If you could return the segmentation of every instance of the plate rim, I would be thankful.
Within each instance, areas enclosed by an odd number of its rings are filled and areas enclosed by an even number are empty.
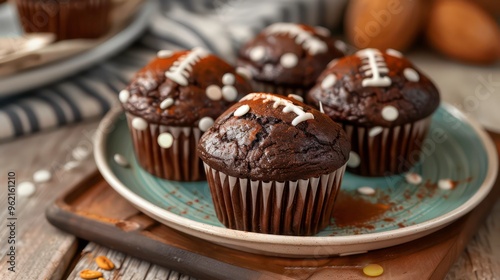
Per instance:
[[[113,107],[104,117],[98,127],[94,143],[94,156],[98,169],[112,188],[135,206],[156,217],[165,220],[160,222],[169,226],[186,228],[192,230],[219,238],[224,238],[229,244],[231,240],[240,242],[279,245],[312,246],[340,246],[371,243],[375,241],[380,242],[396,239],[403,239],[413,235],[420,234],[425,235],[443,227],[463,216],[475,208],[490,192],[497,176],[498,164],[496,149],[491,139],[477,121],[467,116],[457,108],[443,101],[440,106],[455,117],[471,126],[478,136],[486,151],[488,167],[485,178],[475,193],[463,204],[449,212],[427,221],[402,228],[382,232],[343,236],[297,236],[277,235],[240,231],[206,224],[183,217],[157,206],[133,192],[115,176],[106,159],[106,143],[107,135],[111,132],[109,128],[123,112],[121,106]]]
[[[150,1],[145,1],[134,16],[132,21],[116,34],[95,47],[91,49],[59,61],[57,61],[16,74],[10,75],[0,80],[0,99],[25,93],[32,89],[56,82],[81,71],[123,50],[136,40],[148,26],[150,16],[155,9],[155,3]],[[31,81],[27,84],[25,81]]]

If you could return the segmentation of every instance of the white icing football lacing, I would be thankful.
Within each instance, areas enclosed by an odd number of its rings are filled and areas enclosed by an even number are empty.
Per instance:
[[[365,49],[360,51],[355,54],[362,59],[362,65],[359,70],[364,73],[367,78],[363,79],[362,84],[363,87],[367,87],[371,86],[382,87],[390,86],[392,83],[391,79],[387,76],[380,76],[384,74],[387,75],[389,72],[389,70],[383,56],[378,49]]]
[[[286,34],[295,39],[295,42],[300,45],[311,55],[313,55],[326,52],[328,49],[326,43],[319,39],[310,32],[301,28],[301,27],[295,24],[291,23],[276,23],[264,29],[267,34]]]
[[[183,86],[188,86],[188,80],[189,76],[192,71],[194,65],[203,58],[209,55],[209,52],[208,52],[202,48],[194,48],[188,53],[182,56],[177,59],[166,73],[165,72],[166,77]]]
[[[239,101],[251,100],[264,99],[262,103],[266,103],[270,101],[274,101],[273,108],[276,108],[280,106],[284,106],[283,111],[285,113],[294,112],[297,116],[292,120],[292,125],[295,126],[300,123],[309,119],[314,119],[314,115],[310,113],[306,113],[301,106],[294,105],[291,101],[276,96],[270,95],[257,93],[253,93],[247,95]]]

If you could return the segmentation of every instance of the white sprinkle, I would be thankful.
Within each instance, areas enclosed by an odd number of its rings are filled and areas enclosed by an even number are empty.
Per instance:
[[[222,95],[226,101],[232,102],[232,101],[236,100],[238,93],[235,87],[230,85],[227,85],[222,88]]]
[[[438,187],[443,190],[450,190],[454,188],[455,186],[454,182],[452,180],[448,179],[442,179],[438,181]]]
[[[115,154],[113,158],[115,162],[119,165],[123,167],[127,167],[129,166],[129,162],[127,160],[123,155],[119,154]]]
[[[377,126],[372,128],[371,128],[368,133],[370,137],[374,137],[381,133],[383,130],[383,128],[379,126]]]
[[[213,126],[214,122],[215,121],[211,118],[209,117],[205,117],[201,119],[200,118],[199,124],[198,126],[201,131],[207,131],[209,128]]]
[[[298,101],[303,102],[304,102],[303,98],[301,96],[294,94],[289,94],[288,97],[291,98],[292,98]]]
[[[222,94],[221,89],[218,85],[211,85],[206,88],[206,94],[209,99],[214,100],[219,100],[222,98]]]
[[[235,76],[231,73],[225,73],[222,78],[222,81],[224,85],[233,85],[235,82]]]
[[[167,132],[164,132],[159,135],[157,139],[158,145],[163,148],[166,149],[170,148],[173,144],[174,140],[173,135]]]
[[[302,114],[293,119],[292,124],[294,126],[295,126],[302,122],[310,119],[314,119],[314,115],[310,113],[304,113],[306,114]]]
[[[167,58],[172,56],[174,52],[170,50],[161,50],[157,52],[157,57],[160,58]]]
[[[51,180],[52,176],[51,172],[48,170],[37,170],[33,175],[33,179],[35,183],[45,183]]]
[[[399,115],[399,113],[397,109],[393,106],[390,105],[386,106],[382,109],[382,116],[385,120],[389,121],[393,121],[397,119]]]
[[[256,46],[258,47],[254,47],[250,52],[250,56],[251,60],[255,61],[259,61],[263,59],[265,55],[265,48],[262,46]]]
[[[357,189],[358,193],[362,194],[363,195],[370,195],[368,196],[374,195],[376,191],[372,187],[366,186],[362,186],[364,187],[360,187]]]
[[[248,80],[252,79],[252,74],[250,70],[244,67],[237,67],[235,72],[243,77]]]
[[[250,108],[248,104],[247,106],[246,104],[241,106],[237,109],[236,109],[233,115],[237,117],[243,116],[244,115],[249,112]]]
[[[132,127],[136,129],[137,130],[142,130],[140,131],[147,129],[148,125],[146,121],[143,119],[139,117],[135,117],[132,121]]]
[[[414,69],[410,68],[405,68],[403,73],[406,79],[411,82],[418,82],[420,78],[419,75]]]
[[[395,57],[402,58],[403,56],[404,55],[400,52],[396,50],[392,49],[387,49],[386,52],[387,54],[392,56]]]
[[[72,170],[73,169],[74,169],[80,165],[80,162],[76,161],[69,161],[65,163],[63,167],[63,170],[68,171]]]
[[[334,67],[332,66],[336,65],[339,60],[338,59],[334,59],[330,61],[327,66],[329,68]]]
[[[319,109],[321,113],[325,113],[323,107],[322,103],[323,102],[319,101]]]
[[[359,166],[361,162],[361,160],[359,156],[356,152],[352,151],[351,151],[349,155],[349,158],[347,162],[347,166],[352,167],[350,168],[355,168]]]
[[[34,184],[32,182],[26,181],[18,184],[16,193],[21,197],[28,197],[32,196],[35,192],[36,189]]]
[[[76,160],[78,161],[82,161],[88,157],[90,153],[91,152],[89,148],[82,146],[78,146],[72,150],[72,157]]]
[[[347,46],[344,42],[340,40],[336,40],[334,44],[334,45],[336,48],[344,53],[347,51]]]
[[[126,103],[128,100],[130,96],[130,92],[128,90],[124,89],[125,90],[121,90],[119,94],[119,99],[121,103]]]
[[[327,37],[331,35],[330,30],[324,27],[320,26],[315,26],[314,29],[316,33],[322,36]]]
[[[416,185],[422,183],[422,178],[419,174],[415,173],[407,173],[405,176],[406,181],[411,184]]]
[[[160,108],[163,109],[163,110],[168,108],[174,104],[174,100],[171,98],[167,98],[160,103]]]
[[[321,84],[321,88],[325,90],[331,88],[336,82],[336,76],[333,74],[328,74],[323,80]]]
[[[280,57],[280,63],[283,67],[287,68],[291,68],[295,67],[298,63],[298,58],[295,54],[291,53],[286,53]]]

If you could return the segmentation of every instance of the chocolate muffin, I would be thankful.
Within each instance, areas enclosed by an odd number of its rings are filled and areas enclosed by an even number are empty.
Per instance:
[[[53,0],[49,1],[31,0],[16,0],[20,20],[24,30],[27,33],[38,33],[42,32],[55,34],[58,40],[81,38],[97,38],[107,33],[111,27],[110,16],[112,5],[111,0]]]
[[[228,228],[263,233],[291,235],[313,235],[328,225],[333,211],[333,205],[340,186],[348,156],[350,146],[347,137],[339,124],[334,122],[324,114],[296,100],[282,96],[262,93],[253,93],[246,96],[217,119],[214,125],[202,137],[198,146],[199,154],[204,163],[208,181],[218,219]]]
[[[391,49],[384,52],[376,49],[365,49],[332,63],[321,75],[316,84],[309,92],[306,97],[307,104],[318,107],[322,105],[323,111],[334,120],[340,122],[346,131],[351,141],[352,150],[348,164],[348,171],[365,176],[381,176],[402,173],[410,169],[419,159],[420,148],[425,138],[430,122],[430,115],[438,108],[440,101],[439,92],[431,80],[427,77],[399,52]]]
[[[125,111],[133,141],[136,156],[141,166],[153,175],[170,180],[187,181],[196,181],[205,179],[201,163],[196,151],[196,146],[201,135],[205,131],[213,124],[214,120],[230,106],[250,91],[251,87],[246,80],[235,72],[234,68],[219,58],[200,48],[196,48],[190,51],[182,51],[176,52],[165,50],[158,52],[158,57],[137,73],[135,77],[128,87],[120,92],[119,97]]]
[[[264,30],[241,48],[237,63],[239,72],[244,73],[252,80],[254,91],[270,92],[285,95],[292,94],[303,96],[314,84],[317,78],[331,60],[344,56],[345,44],[330,37],[329,30],[323,27],[313,27],[305,25],[290,23],[275,23]]]

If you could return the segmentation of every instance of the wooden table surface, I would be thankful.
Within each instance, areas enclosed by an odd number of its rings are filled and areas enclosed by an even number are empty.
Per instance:
[[[92,136],[99,122],[95,120],[84,123],[65,127],[55,130],[17,139],[0,145],[0,222],[5,223],[7,216],[6,204],[7,198],[7,171],[15,171],[18,183],[26,180],[31,181],[34,172],[41,169],[50,169],[54,177],[50,182],[37,185],[36,193],[30,197],[17,197],[16,273],[9,273],[6,253],[8,232],[5,224],[0,225],[0,279],[79,279],[78,272],[82,269],[92,267],[93,262],[89,255],[107,255],[118,261],[117,266],[121,268],[108,279],[190,279],[189,277],[128,256],[96,244],[82,241],[51,226],[44,217],[45,208],[58,196],[76,183],[92,173],[96,168],[91,154],[79,167],[70,171],[63,171],[63,165],[70,160],[72,151],[77,147],[92,152]],[[486,68],[459,65],[453,62],[436,59],[433,55],[418,53],[413,55],[419,58],[419,66],[425,71],[432,73],[442,91],[444,99],[458,105],[467,103],[469,99],[476,98],[479,105],[469,108],[465,105],[461,109],[480,118],[484,118],[484,109],[494,104],[496,117],[489,116],[491,123],[500,123],[499,107],[500,103],[500,67]],[[494,208],[449,273],[447,279],[493,279],[500,278],[500,202],[497,202]],[[491,93],[488,98],[481,99],[485,94],[477,95],[477,88],[489,81],[490,87],[482,86]],[[491,75],[497,80],[492,82]],[[452,70],[454,78],[449,76]]]

